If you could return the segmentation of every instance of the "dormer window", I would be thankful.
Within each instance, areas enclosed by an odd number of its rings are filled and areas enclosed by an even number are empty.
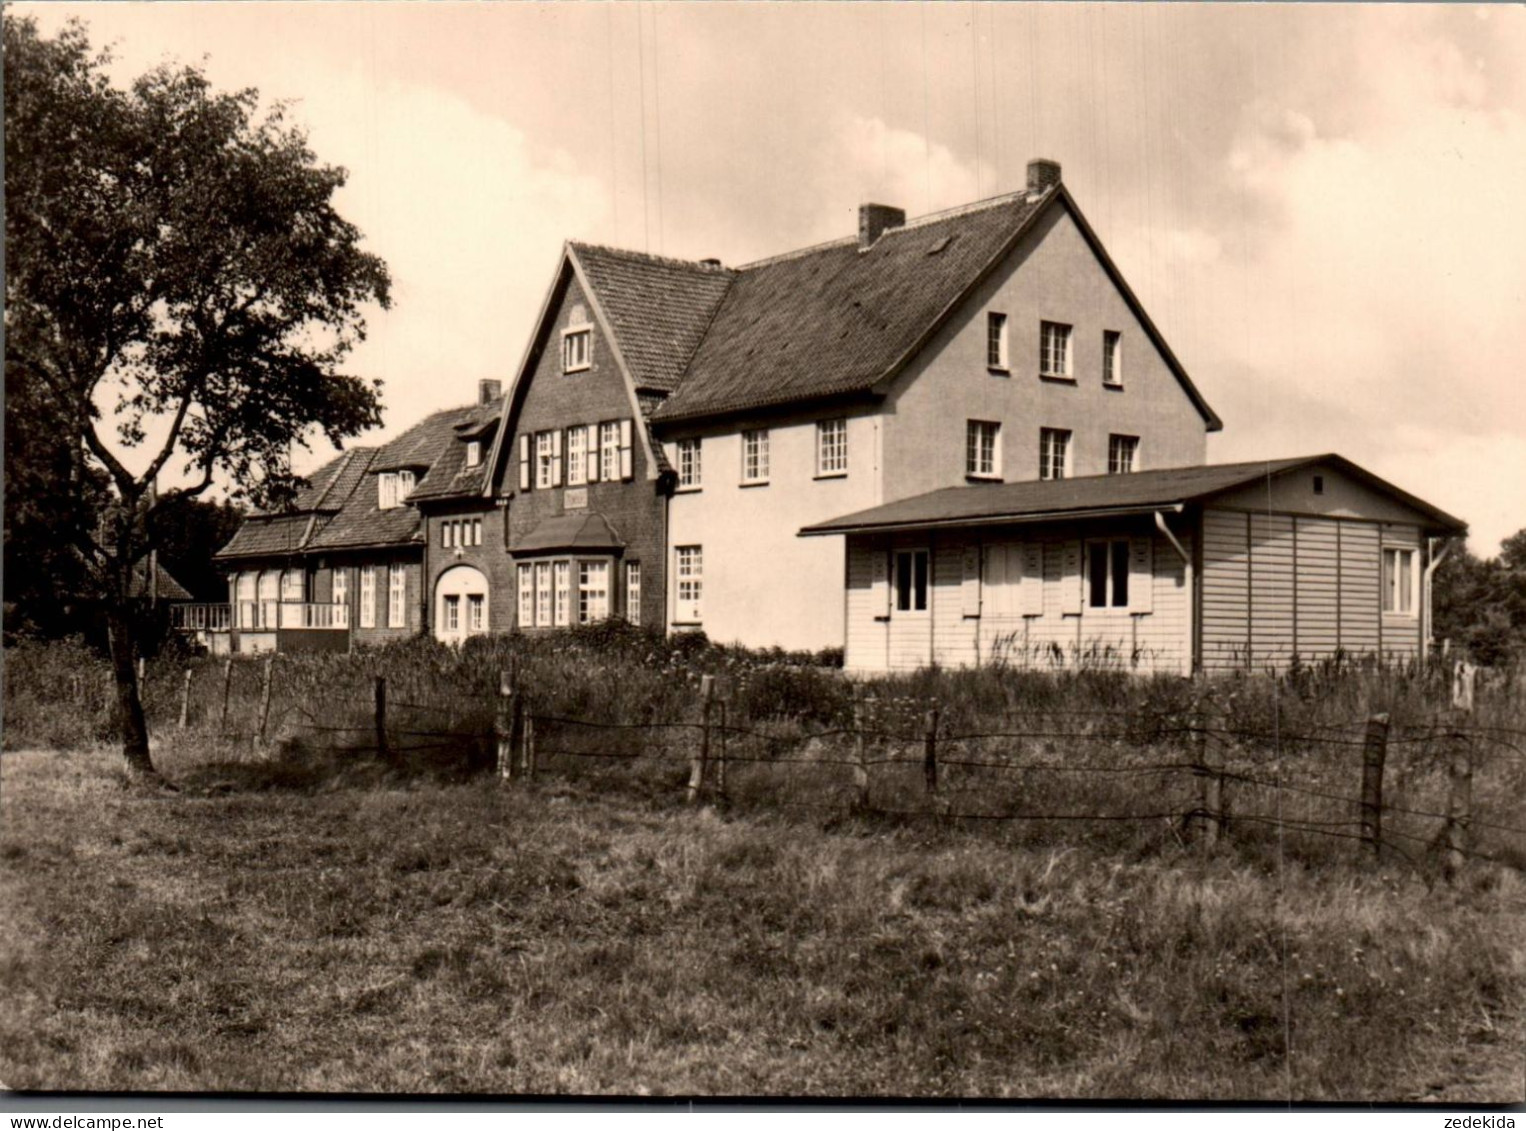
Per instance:
[[[473,440],[466,443],[465,467],[470,468],[474,468],[480,465],[482,456],[481,445],[481,441]]]
[[[571,373],[588,369],[591,364],[591,336],[592,326],[573,326],[564,332],[562,340],[563,366],[564,373]]]
[[[415,484],[415,473],[409,469],[400,471],[380,473],[378,477],[378,507],[382,510],[394,509],[413,492]]]
[[[401,502],[407,499],[413,492],[416,482],[414,470],[402,470],[397,473],[397,501]]]

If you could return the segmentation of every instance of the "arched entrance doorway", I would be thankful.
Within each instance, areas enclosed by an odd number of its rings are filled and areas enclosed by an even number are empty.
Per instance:
[[[489,631],[488,582],[483,573],[470,565],[456,565],[442,573],[437,582],[434,603],[434,621],[436,638],[447,643],[460,643],[469,636],[483,634]]]

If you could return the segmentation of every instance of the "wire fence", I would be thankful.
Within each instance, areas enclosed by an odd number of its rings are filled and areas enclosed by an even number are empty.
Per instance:
[[[1228,712],[1031,704],[976,718],[959,704],[915,695],[852,694],[828,721],[747,709],[712,675],[696,678],[688,694],[649,704],[592,692],[583,710],[568,710],[568,692],[535,673],[390,669],[384,676],[360,663],[285,667],[278,657],[199,664],[154,674],[143,685],[149,715],[239,758],[316,756],[492,772],[510,783],[551,780],[733,807],[811,813],[826,819],[858,817],[1000,826],[1016,839],[1056,841],[1086,835],[1126,847],[1153,838],[1205,846],[1274,836],[1294,843],[1346,843],[1362,853],[1455,874],[1470,860],[1526,865],[1526,827],[1517,808],[1526,791],[1526,730],[1451,709],[1399,721],[1363,714],[1284,725],[1240,721]],[[79,676],[68,692],[86,710],[99,710],[110,688]]]

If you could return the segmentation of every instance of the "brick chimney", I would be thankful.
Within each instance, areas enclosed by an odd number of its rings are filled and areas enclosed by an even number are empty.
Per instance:
[[[480,379],[478,405],[488,405],[500,399],[502,394],[502,384],[500,379]]]
[[[1040,196],[1061,182],[1061,163],[1048,159],[1038,158],[1029,161],[1027,167],[1027,194],[1031,199]]]
[[[883,204],[868,203],[860,205],[859,214],[858,242],[860,251],[868,250],[886,230],[904,226],[906,217],[904,210]]]

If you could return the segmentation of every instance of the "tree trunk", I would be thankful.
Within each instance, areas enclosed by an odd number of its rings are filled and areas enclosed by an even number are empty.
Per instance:
[[[149,740],[134,659],[134,635],[130,614],[114,602],[109,602],[107,616],[110,653],[116,689],[118,726],[123,745],[123,758],[129,773],[138,778],[158,778],[150,757]]]

